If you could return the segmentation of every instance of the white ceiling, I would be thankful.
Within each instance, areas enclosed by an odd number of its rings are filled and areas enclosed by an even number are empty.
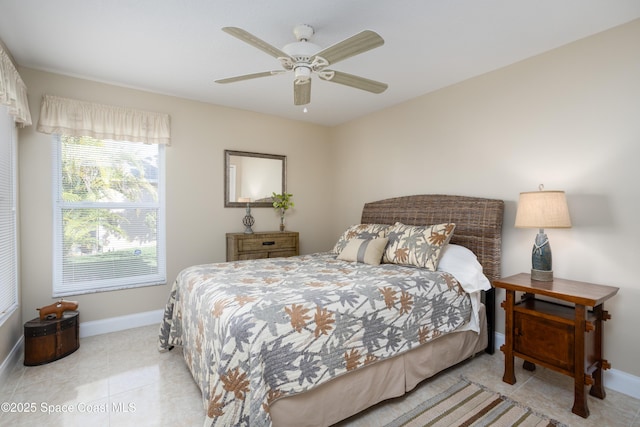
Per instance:
[[[489,71],[496,69],[640,17],[640,0],[270,0],[0,0],[0,38],[21,66],[186,98],[326,125],[336,125]],[[298,23],[310,24],[317,31],[311,41],[324,48],[366,29],[374,30],[385,39],[383,46],[340,62],[330,68],[387,83],[390,88],[378,95],[314,78],[308,113],[293,105],[293,77],[290,73],[223,85],[213,81],[237,75],[280,69],[276,59],[221,31],[223,26],[238,26],[279,48],[295,40],[291,30]]]

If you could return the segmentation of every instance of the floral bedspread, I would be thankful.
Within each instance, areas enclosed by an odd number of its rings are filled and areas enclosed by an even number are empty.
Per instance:
[[[470,320],[471,300],[451,274],[392,264],[371,265],[339,261],[334,254],[323,253],[296,257],[234,262],[193,266],[182,271],[173,285],[160,329],[159,346],[161,352],[181,345],[186,362],[202,392],[207,415],[206,426],[270,426],[269,405],[280,397],[304,391],[344,373],[406,351],[456,329]]]

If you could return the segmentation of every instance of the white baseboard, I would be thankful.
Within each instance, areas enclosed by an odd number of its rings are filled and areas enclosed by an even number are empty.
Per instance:
[[[79,334],[81,338],[125,330],[148,325],[156,324],[160,325],[164,314],[164,310],[156,310],[145,312],[93,321],[81,322],[79,328]]]
[[[640,400],[640,377],[612,368],[608,370],[604,371],[604,381],[605,387],[627,395]]]
[[[604,379],[605,388],[613,390],[630,396],[637,399],[640,399],[640,377],[615,369],[611,369],[604,371]],[[505,342],[505,337],[503,333],[495,332],[495,348],[497,353],[501,347]]]
[[[0,383],[5,384],[12,370],[15,366],[22,359],[24,344],[24,338],[25,337],[21,336],[0,366]]]

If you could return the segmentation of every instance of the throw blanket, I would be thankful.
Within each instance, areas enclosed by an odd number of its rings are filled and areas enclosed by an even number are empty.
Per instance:
[[[451,274],[392,264],[371,265],[341,261],[332,254],[323,253],[305,256],[201,265],[188,268],[181,272],[173,285],[160,330],[159,347],[161,352],[182,345],[187,365],[202,391],[209,424],[217,426],[249,425],[270,426],[269,405],[278,398],[307,390],[341,374],[409,350],[454,330],[469,321],[471,309],[469,297]]]

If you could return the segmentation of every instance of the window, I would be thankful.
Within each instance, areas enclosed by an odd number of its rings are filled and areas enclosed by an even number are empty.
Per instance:
[[[54,169],[53,185],[54,205],[54,273],[53,296],[56,297],[166,283],[165,246],[164,145],[136,143],[59,135],[53,135]]]
[[[13,118],[9,114],[7,106],[0,106],[0,325],[16,310],[18,303],[17,236],[16,203],[16,159],[16,132]]]

